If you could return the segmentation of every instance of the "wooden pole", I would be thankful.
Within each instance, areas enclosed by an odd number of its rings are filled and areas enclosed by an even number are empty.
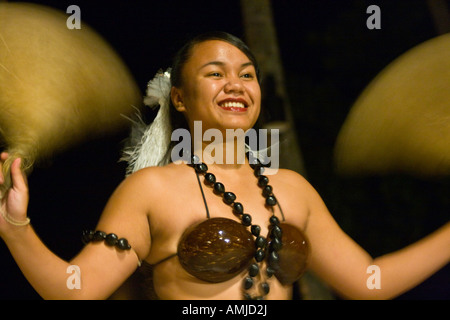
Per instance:
[[[254,53],[259,63],[263,76],[262,93],[263,91],[263,108],[268,108],[268,113],[272,115],[271,119],[264,118],[264,113],[261,119],[262,126],[269,129],[275,128],[280,130],[280,167],[287,168],[306,176],[306,173],[295,129],[295,125],[291,110],[291,106],[285,85],[285,80],[273,18],[270,0],[241,0],[241,5],[245,37],[246,42]]]

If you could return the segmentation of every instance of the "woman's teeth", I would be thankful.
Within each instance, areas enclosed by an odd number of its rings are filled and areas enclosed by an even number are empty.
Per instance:
[[[239,102],[226,102],[220,105],[223,107],[228,108],[245,108],[245,105],[243,103]]]

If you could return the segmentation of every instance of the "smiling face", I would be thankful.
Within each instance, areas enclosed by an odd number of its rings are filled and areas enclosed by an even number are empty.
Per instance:
[[[194,121],[202,121],[203,130],[214,128],[223,131],[227,129],[243,129],[244,131],[253,127],[259,115],[261,99],[261,93],[255,69],[249,58],[238,48],[224,41],[218,40],[209,40],[197,44],[192,48],[191,55],[182,69],[182,85],[178,88],[173,87],[171,94],[172,101],[176,109],[184,114],[192,131]]]

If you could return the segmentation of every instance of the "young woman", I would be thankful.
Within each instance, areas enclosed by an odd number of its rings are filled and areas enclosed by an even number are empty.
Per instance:
[[[45,299],[103,299],[109,297],[138,267],[142,261],[152,266],[154,291],[160,299],[237,299],[248,298],[291,299],[291,285],[305,270],[306,265],[344,297],[355,299],[372,299],[392,298],[413,287],[450,261],[450,223],[420,241],[397,252],[373,259],[339,228],[316,191],[302,176],[289,170],[263,171],[257,162],[238,159],[240,145],[233,138],[214,142],[214,149],[229,161],[220,162],[209,151],[211,141],[194,144],[190,164],[178,161],[162,166],[147,167],[130,174],[118,187],[105,207],[95,233],[86,234],[87,246],[69,262],[54,255],[40,240],[27,219],[28,192],[26,180],[20,169],[20,158],[14,161],[12,167],[13,188],[3,197],[0,220],[0,234],[23,273],[38,293]],[[247,47],[238,39],[226,33],[198,36],[181,49],[172,68],[170,98],[175,113],[183,116],[190,131],[194,135],[196,121],[201,121],[202,134],[211,128],[226,137],[227,129],[251,129],[259,116],[261,99],[258,66]],[[380,271],[382,287],[374,289],[367,285],[369,266],[376,266]],[[69,266],[76,266],[81,280],[79,288],[68,288]],[[2,153],[1,162],[5,161],[9,154]]]

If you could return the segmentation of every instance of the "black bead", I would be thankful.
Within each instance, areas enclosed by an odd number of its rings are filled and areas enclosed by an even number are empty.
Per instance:
[[[266,176],[262,175],[258,178],[258,186],[263,187],[264,187],[268,184],[269,180]]]
[[[111,233],[107,235],[105,239],[105,243],[109,246],[113,246],[116,245],[118,238],[116,234],[112,233]]]
[[[277,217],[273,215],[274,216],[271,216],[269,220],[270,222],[270,224],[275,225],[277,225],[278,226],[280,222],[278,218]]]
[[[273,275],[276,271],[275,269],[269,266],[269,267],[266,268],[266,274],[268,278],[272,277]]]
[[[280,239],[275,237],[270,243],[270,249],[273,251],[279,251],[281,249],[282,245],[282,243]]]
[[[237,202],[236,201],[233,205],[233,210],[234,208],[235,213],[240,214],[242,214],[244,212],[243,205],[241,203]]]
[[[241,218],[242,222],[243,225],[245,226],[249,226],[251,225],[252,219],[250,215],[248,214],[243,214]]]
[[[272,238],[276,238],[281,239],[282,235],[282,231],[280,227],[276,225],[272,227],[271,226],[271,231],[270,233]]]
[[[269,257],[268,262],[269,266],[275,269],[277,269],[279,260],[279,256],[277,252],[275,251],[271,251]]]
[[[251,295],[247,293],[244,293],[244,299],[247,300],[252,300],[253,299]]]
[[[266,204],[269,206],[273,206],[277,204],[276,198],[272,195],[271,195],[267,197],[266,200]]]
[[[261,284],[261,288],[265,295],[267,295],[269,293],[270,289],[270,287],[268,283],[265,282]]]
[[[261,249],[256,250],[255,259],[257,262],[261,262],[265,257],[265,251]]]
[[[195,167],[194,167],[197,172],[201,173],[205,173],[208,169],[207,165],[204,163],[198,163],[200,164],[196,164]]]
[[[256,177],[260,177],[264,172],[265,168],[260,164],[259,164],[254,167],[254,174]]]
[[[198,164],[200,160],[198,156],[196,155],[192,155],[191,158],[191,164],[196,165],[194,164]]]
[[[263,188],[262,195],[267,198],[268,196],[272,195],[273,190],[272,186],[268,185],[267,185]]]
[[[267,242],[265,238],[261,236],[258,236],[255,241],[255,244],[257,248],[264,248]]]
[[[251,232],[255,237],[256,235],[256,237],[260,235],[261,228],[259,227],[261,226],[256,225],[252,225],[251,228]]]
[[[206,173],[205,175],[205,179],[207,183],[212,184],[214,184],[216,181],[216,176],[215,178],[214,174],[210,173]]]
[[[214,188],[214,192],[215,192],[219,194],[221,194],[225,192],[225,188],[223,184],[219,182],[215,182],[213,188]]]
[[[228,204],[232,204],[236,199],[236,195],[234,193],[230,192],[225,192],[223,196],[224,201]]]
[[[84,232],[83,230],[82,237],[82,241],[84,244],[88,244],[91,240],[92,241],[94,233],[92,230],[85,230]]]
[[[93,236],[92,239],[92,241],[97,241],[95,242],[102,241],[106,238],[106,233],[102,231],[96,231]]]
[[[258,265],[254,263],[255,264],[251,264],[249,268],[249,275],[250,277],[254,277],[259,274],[259,269]]]
[[[250,289],[253,285],[254,282],[252,278],[250,277],[246,277],[244,280],[244,286],[245,290],[246,290]]]
[[[131,247],[128,242],[127,239],[123,238],[122,238],[118,240],[116,244],[116,247],[121,250],[127,250],[131,249]]]

